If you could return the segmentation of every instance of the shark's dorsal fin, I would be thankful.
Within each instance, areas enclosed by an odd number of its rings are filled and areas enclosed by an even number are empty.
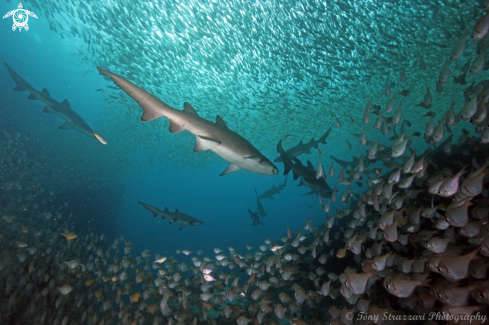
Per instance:
[[[73,124],[69,122],[66,122],[60,126],[59,129],[66,130],[74,129],[74,128]]]
[[[178,209],[176,208],[175,207],[175,212],[178,213],[180,213]]]
[[[164,211],[166,212],[169,212],[168,206],[167,208],[166,206]]]
[[[70,108],[71,108],[71,106],[68,100],[66,99],[64,100],[63,100],[62,104]]]
[[[54,113],[54,111],[50,106],[46,104],[43,109],[44,112],[47,113]]]
[[[300,140],[297,145],[302,145],[303,144],[303,140]]]
[[[241,169],[242,168],[237,165],[232,163],[230,163],[224,172],[219,175],[222,176],[232,173]]]
[[[178,124],[171,119],[169,119],[170,124],[169,131],[172,133],[178,133],[184,131],[185,129],[184,127]]]
[[[228,128],[228,127],[220,115],[217,115],[216,118],[216,124],[220,125],[224,127]]]
[[[183,111],[190,114],[193,114],[198,116],[198,114],[194,108],[187,102],[185,102],[184,105],[184,107]]]
[[[310,168],[314,169],[314,168],[311,162],[308,160],[307,163],[307,167]]]
[[[51,97],[49,91],[45,88],[43,88],[41,92],[44,96],[48,96]]]
[[[187,226],[187,224],[184,224],[182,223],[179,229],[180,230],[181,230]]]

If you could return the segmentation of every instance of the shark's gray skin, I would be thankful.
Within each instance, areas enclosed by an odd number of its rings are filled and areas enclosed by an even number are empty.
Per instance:
[[[311,149],[314,148],[318,148],[319,143],[326,144],[326,140],[328,137],[332,129],[333,125],[317,140],[313,140],[315,139],[313,138],[307,143],[303,143],[302,140],[295,146],[292,147],[287,150],[286,151],[287,154],[291,159],[299,156],[305,153],[309,154]],[[282,158],[279,156],[273,161],[276,162],[281,162]]]
[[[258,209],[257,213],[262,217],[264,217],[268,214],[265,211],[263,206],[258,197],[258,194],[255,188],[255,192],[257,197],[257,211]]]
[[[175,212],[170,212],[166,206],[165,210],[161,210],[153,206],[146,204],[142,202],[138,201],[138,203],[142,205],[151,212],[153,213],[154,217],[161,215],[163,220],[164,219],[168,218],[170,224],[174,222],[182,224],[178,230],[181,230],[187,226],[200,226],[204,224],[203,222],[189,215],[179,212],[178,209],[175,209]]]
[[[286,186],[287,179],[288,175],[287,175],[283,183],[278,185],[276,188],[274,184],[270,189],[269,189],[262,193],[263,194],[258,195],[258,199],[274,199],[273,196],[274,195],[279,194]],[[255,191],[256,193],[256,188]]]
[[[253,220],[252,224],[253,226],[264,225],[260,220],[259,217],[258,213],[253,213],[248,207],[248,211],[250,215],[252,220]]]
[[[299,187],[303,185],[308,186],[312,191],[303,195],[312,195],[310,194],[320,195],[325,198],[331,197],[332,193],[332,189],[329,187],[324,178],[316,178],[316,172],[312,165],[309,161],[307,162],[308,166],[304,166],[298,158],[294,158],[294,162],[290,159],[283,148],[280,140],[277,146],[277,150],[280,154],[281,157],[284,164],[284,175],[287,175],[292,169],[294,181],[301,176]]]
[[[194,150],[196,152],[208,150],[212,151],[224,159],[230,162],[227,168],[221,175],[225,175],[236,171],[242,169],[255,173],[265,175],[275,175],[279,173],[277,167],[255,148],[252,144],[242,137],[228,128],[222,118],[218,115],[216,119],[216,123],[201,118],[189,103],[185,103],[183,111],[175,109],[171,107],[151,94],[118,75],[98,67],[98,69],[102,75],[110,77],[112,81],[136,101],[143,109],[142,121],[149,121],[164,116],[168,118],[170,123],[169,132],[176,133],[186,130],[195,135],[196,140]]]
[[[66,121],[60,128],[61,130],[75,129],[81,133],[89,137],[94,137],[102,143],[107,144],[103,137],[93,131],[89,125],[74,111],[71,108],[70,103],[66,99],[61,103],[53,99],[45,88],[40,92],[35,89],[21,77],[6,63],[3,64],[7,67],[9,73],[16,84],[15,91],[29,91],[30,93],[28,99],[42,101],[45,105],[43,111],[47,113],[54,113]]]

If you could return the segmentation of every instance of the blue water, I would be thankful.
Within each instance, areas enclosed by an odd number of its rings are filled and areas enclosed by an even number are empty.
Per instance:
[[[244,252],[246,244],[257,247],[270,238],[277,240],[284,235],[288,226],[295,232],[303,227],[308,218],[317,227],[326,220],[316,195],[300,196],[311,191],[305,187],[298,187],[298,182],[289,177],[287,187],[272,200],[268,199],[261,200],[268,215],[262,220],[264,226],[253,227],[247,208],[253,211],[256,207],[255,188],[260,193],[283,182],[284,176],[267,177],[243,171],[221,177],[217,176],[227,167],[227,162],[219,159],[206,168],[180,170],[175,168],[153,169],[139,169],[137,165],[129,169],[117,164],[122,158],[111,145],[113,138],[105,137],[109,144],[105,146],[72,130],[58,130],[63,120],[52,114],[42,113],[42,102],[27,100],[28,93],[10,91],[15,85],[7,71],[1,67],[0,74],[2,115],[0,127],[6,130],[29,131],[51,154],[51,159],[65,163],[69,167],[73,165],[79,171],[77,177],[67,181],[77,182],[86,177],[105,177],[108,168],[112,169],[108,179],[101,184],[97,181],[64,198],[73,207],[80,207],[82,211],[72,211],[79,227],[96,229],[108,235],[110,241],[121,236],[132,241],[134,245],[133,254],[137,255],[145,249],[150,249],[151,253],[174,254],[176,249],[188,249],[194,252],[201,248],[208,256],[216,246],[226,250],[229,245]],[[45,20],[30,18],[30,31],[14,32],[10,30],[11,21],[2,21],[0,57],[36,89],[47,88],[52,97],[60,101],[67,98],[73,108],[93,129],[102,134],[106,126],[114,121],[100,118],[105,105],[95,91],[107,84],[94,67],[84,71],[77,67],[79,57],[74,54],[69,40],[63,39],[49,29]],[[161,208],[168,207],[172,212],[176,208],[204,222],[203,227],[187,227],[179,232],[177,223],[171,225],[160,217],[154,218],[151,213],[136,202],[140,201]],[[165,151],[165,147],[156,143],[150,151],[141,152],[139,159]],[[90,166],[78,166],[72,162],[79,156],[88,159]],[[8,10],[13,4],[2,2],[0,8],[2,12]],[[170,134],[170,140],[179,141],[183,134]],[[264,152],[271,160],[279,154],[272,152]],[[194,146],[190,145],[185,149],[191,152]],[[192,153],[197,159],[203,153]],[[123,133],[116,135],[125,141]],[[167,132],[166,126],[159,132]],[[84,175],[85,168],[91,171]]]

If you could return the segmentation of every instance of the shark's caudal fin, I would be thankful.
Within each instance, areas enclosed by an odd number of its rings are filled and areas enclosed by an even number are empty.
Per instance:
[[[112,81],[135,100],[136,100],[143,110],[143,114],[140,121],[150,121],[165,115],[160,107],[163,106],[171,110],[171,107],[154,96],[143,89],[137,86],[124,78],[113,73],[100,67],[97,67],[101,75],[109,77]],[[170,121],[170,132],[174,133],[179,132],[184,130],[175,125],[172,127],[171,119]]]
[[[8,64],[4,62],[5,67],[7,67],[9,73],[16,84],[16,87],[13,89],[16,91],[30,91],[34,88],[28,83],[13,70]]]

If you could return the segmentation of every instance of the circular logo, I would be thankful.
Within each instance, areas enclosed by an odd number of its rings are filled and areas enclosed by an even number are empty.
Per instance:
[[[353,320],[353,316],[354,316],[353,312],[346,312],[345,315],[345,319],[348,320]]]

